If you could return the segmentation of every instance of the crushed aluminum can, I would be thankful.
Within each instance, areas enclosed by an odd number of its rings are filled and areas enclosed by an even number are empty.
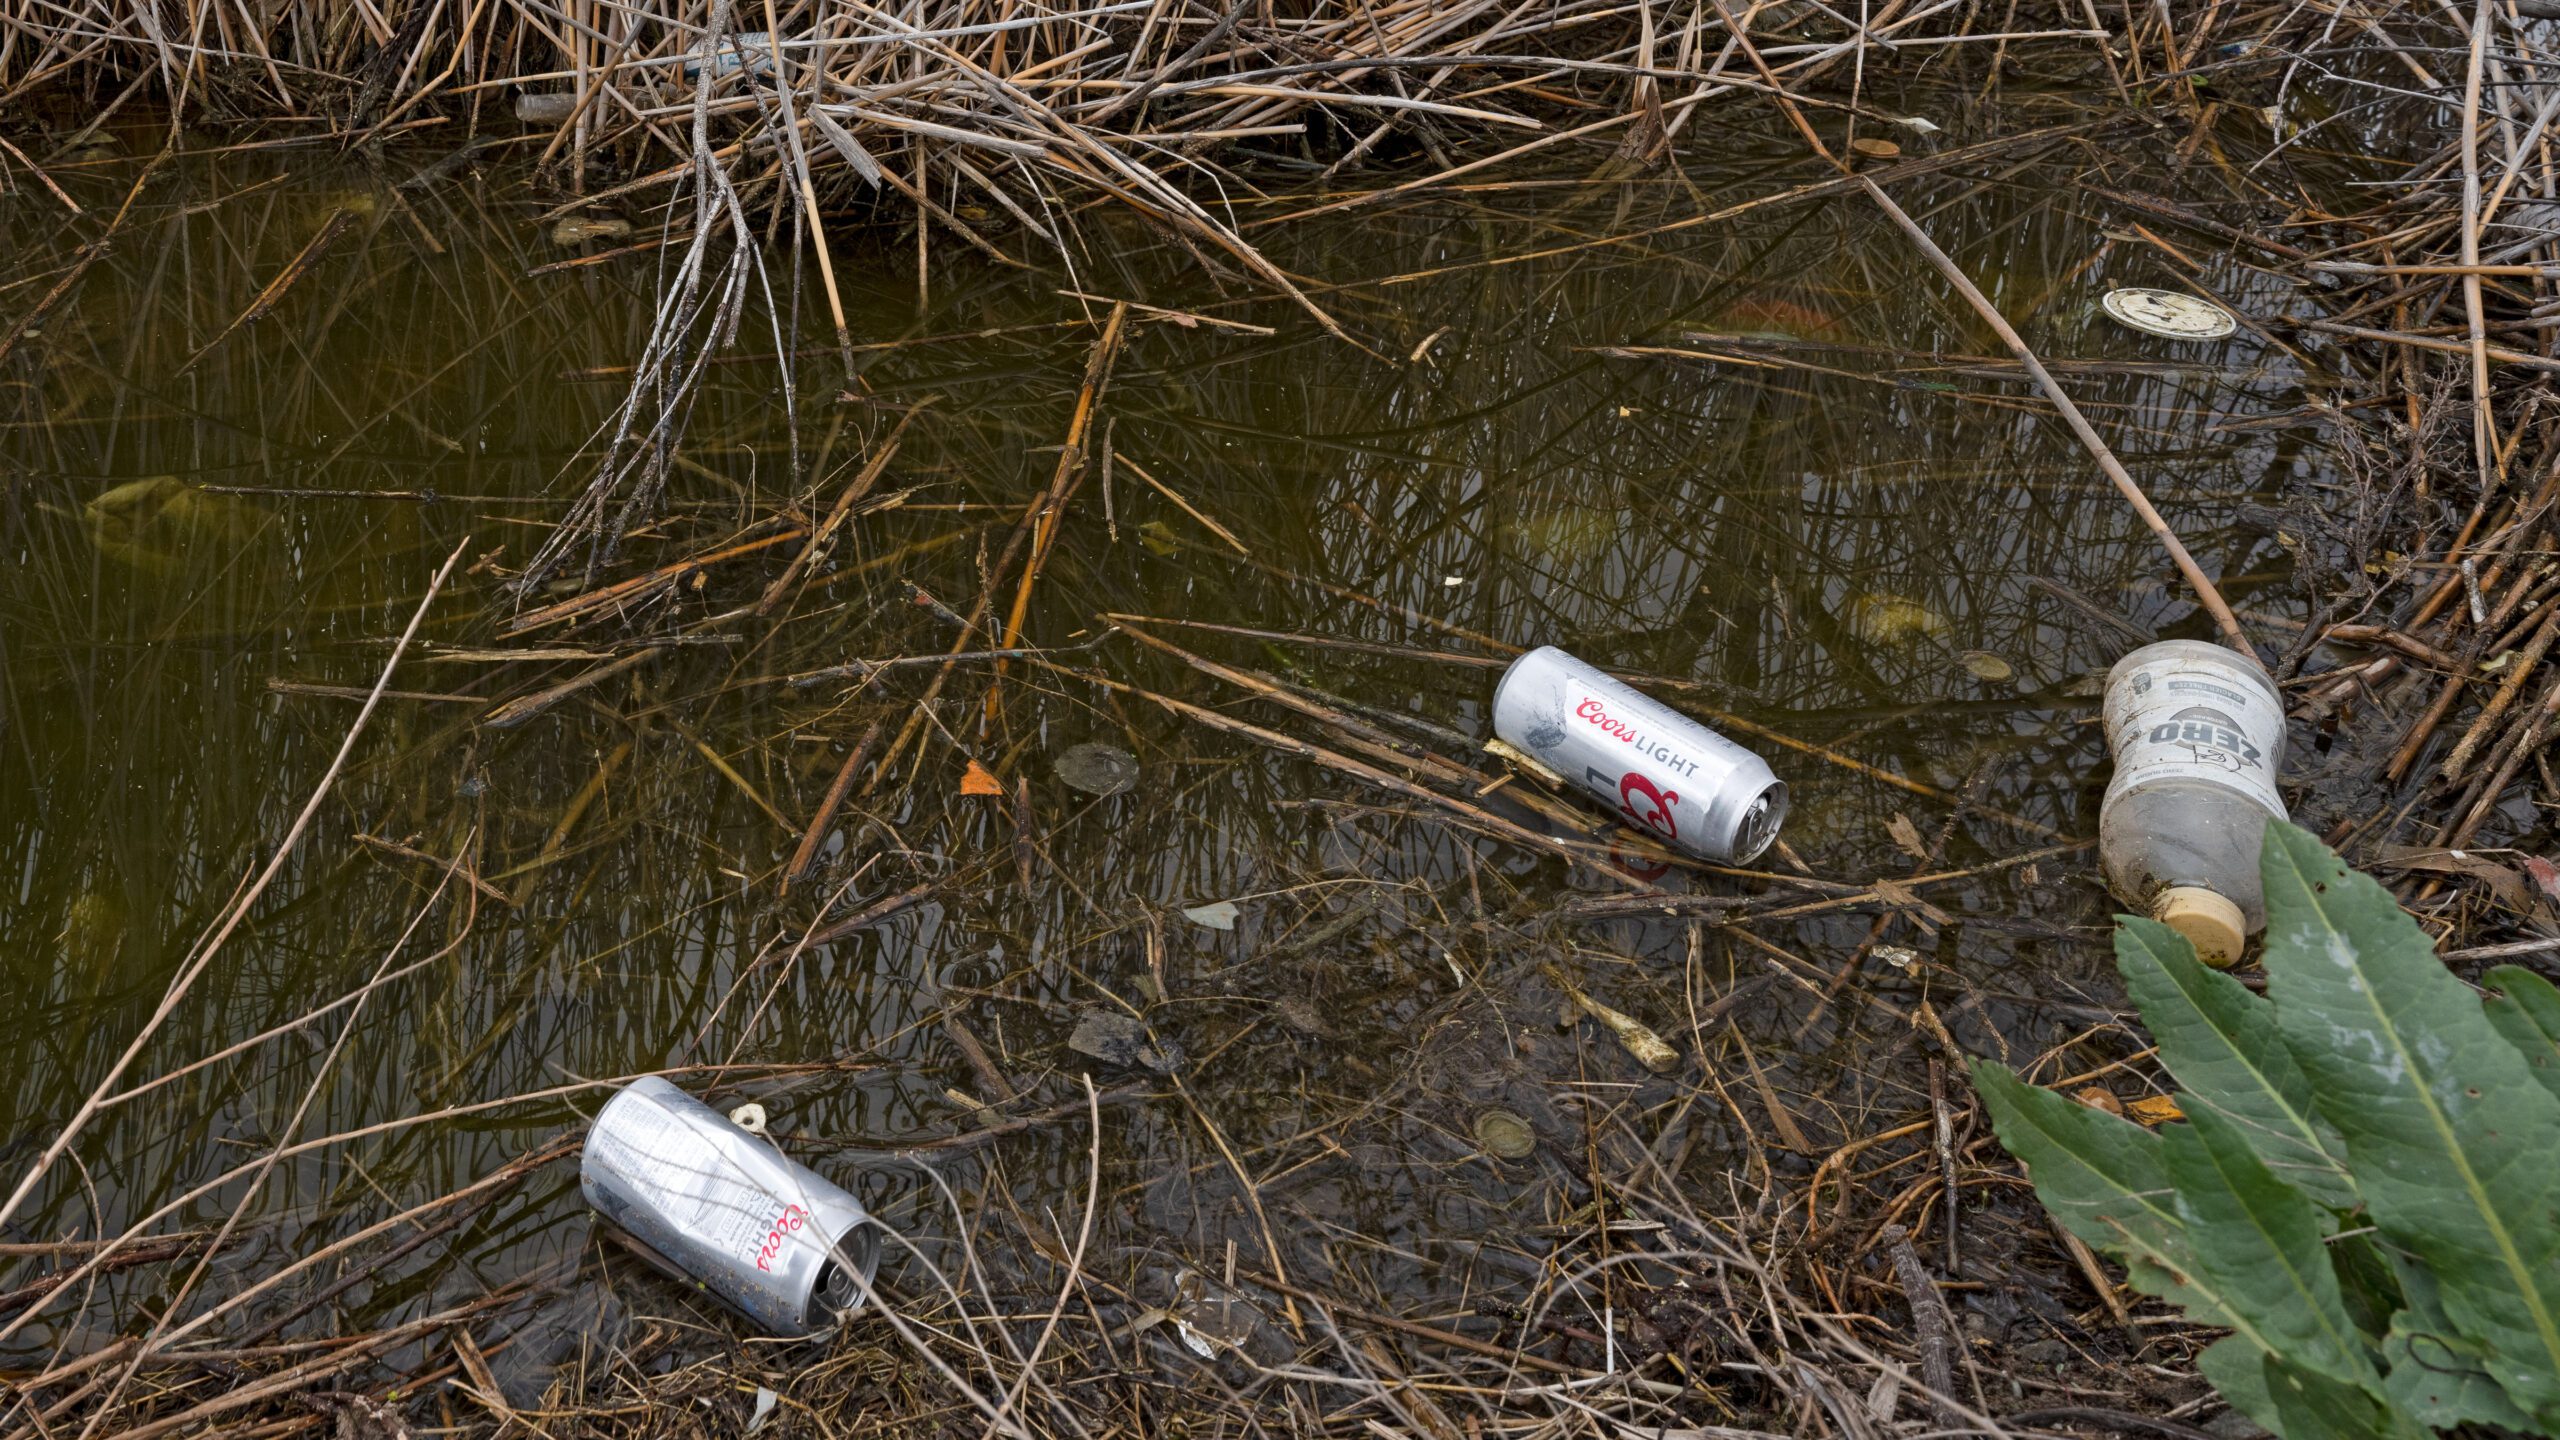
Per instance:
[[[1525,653],[1506,670],[1495,692],[1492,723],[1499,738],[1560,777],[1617,809],[1632,825],[1690,854],[1712,861],[1743,864],[1757,857],[1776,837],[1788,808],[1788,790],[1760,757],[1555,646]]]
[[[828,1330],[869,1296],[879,1250],[878,1231],[859,1200],[659,1076],[634,1081],[605,1105],[590,1129],[581,1166],[581,1188],[589,1204],[621,1230],[659,1267],[701,1286],[773,1335],[799,1338]]]

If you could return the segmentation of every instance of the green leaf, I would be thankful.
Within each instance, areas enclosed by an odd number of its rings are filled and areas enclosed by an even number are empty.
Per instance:
[[[2481,1345],[2488,1369],[2512,1398],[2545,1423],[2560,1422],[2560,1168],[2560,1099],[2536,1083],[2516,1049],[2493,1028],[2470,991],[2444,970],[2424,936],[2376,881],[2349,872],[2314,837],[2288,824],[2269,824],[2261,857],[2270,918],[2265,963],[2282,1038],[2313,1085],[2316,1107],[2343,1137],[2348,1165],[2381,1233],[2433,1272],[2455,1332]]]
[[[2326,1215],[2301,1192],[2282,1182],[2251,1153],[2246,1133],[2211,1110],[2195,1110],[2187,1123],[2161,1131],[2167,1179],[2174,1188],[2196,1271],[2266,1348],[2292,1365],[2379,1394],[2379,1374],[2347,1312],[2325,1245]]]
[[[2002,1066],[1977,1059],[1972,1073],[2003,1146],[2028,1165],[2039,1197],[2054,1216],[2083,1241],[2127,1264],[2130,1281],[2142,1292],[2180,1303],[2202,1324],[2236,1324],[2210,1288],[2195,1283],[2193,1257],[2168,1184],[2159,1134],[2023,1081]]]
[[[2519,966],[2502,966],[2488,972],[2483,978],[2500,993],[2486,998],[2483,1009],[2490,1023],[2525,1055],[2528,1068],[2547,1089],[2560,1096],[2560,988],[2535,972]]]
[[[2477,1348],[2447,1335],[2441,1326],[2441,1315],[2430,1319],[2410,1310],[2397,1315],[2382,1348],[2389,1368],[2383,1386],[2391,1401],[2419,1422],[2437,1429],[2450,1429],[2463,1424],[2484,1424],[2522,1432],[2534,1431],[2534,1424],[2504,1393],[2481,1364]]]
[[[2003,1145],[2029,1165],[2039,1197],[2082,1240],[2105,1249],[2120,1251],[2128,1234],[2141,1235],[2150,1248],[2176,1247],[2183,1255],[2182,1224],[2173,1210],[2157,1134],[2025,1082],[2004,1067],[1978,1058],[1972,1066],[1975,1085],[1989,1106],[1996,1132]]]
[[[2265,1371],[2266,1351],[2246,1338],[2233,1334],[2215,1342],[2197,1356],[2197,1368],[2235,1410],[2273,1431],[2283,1422],[2268,1389]]]
[[[2269,1427],[2286,1440],[2419,1440],[2427,1434],[2404,1413],[2358,1387],[2268,1356],[2263,1363],[2266,1387],[2278,1419]]]
[[[2309,1083],[2280,1040],[2273,1008],[2233,978],[2197,962],[2189,942],[2169,927],[2142,918],[2124,917],[2116,934],[2117,964],[2169,1071],[2180,1082],[2187,1111],[2213,1110],[2245,1132],[2253,1149],[2276,1175],[2330,1208],[2350,1212],[2361,1203],[2336,1156],[2343,1151],[2335,1130],[2315,1115]]]

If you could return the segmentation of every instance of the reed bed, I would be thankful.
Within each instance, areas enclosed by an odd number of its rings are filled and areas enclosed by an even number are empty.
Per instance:
[[[2503,8],[1611,5],[864,10],[496,4],[64,9],[12,3],[0,57],[8,98],[78,89],[95,111],[317,119],[323,136],[492,139],[554,168],[500,223],[660,204],[628,255],[530,253],[413,283],[491,328],[431,352],[354,297],[425,270],[489,198],[405,163],[381,200],[296,210],[256,187],[141,201],[84,182],[79,119],[11,160],[78,225],[8,289],[13,539],[41,579],[7,591],[14,704],[87,645],[130,654],[119,733],[177,746],[184,700],[259,666],[292,743],[210,705],[253,836],[206,835],[184,874],[115,846],[163,807],[129,786],[45,802],[95,872],[184,902],[103,1045],[38,1039],[85,1095],[8,1150],[0,1243],[1,1435],[1309,1435],[1531,1440],[2201,1433],[2200,1335],[2141,1305],[2044,1221],[1956,1079],[1965,1053],[1999,1053],[2045,1084],[2151,1093],[2145,1040],[2104,991],[2019,994],[1993,956],[2085,954],[2059,874],[2086,862],[2072,806],[1921,720],[1951,702],[2006,727],[2086,698],[1931,699],[1936,650],[1888,653],[1857,635],[1849,586],[1887,585],[2074,661],[2205,621],[1989,334],[1801,323],[1936,290],[1921,258],[1808,280],[1871,179],[1977,276],[2012,317],[2043,307],[2091,255],[2025,255],[1966,204],[2003,188],[2104,216],[2103,248],[2220,294],[2265,327],[2260,370],[2043,358],[2142,473],[2286,682],[2317,766],[2297,808],[2360,862],[2395,864],[2457,967],[2560,950],[2521,848],[2546,838],[2560,589],[2547,558],[2554,498],[2548,36]],[[574,1218],[579,1120],[634,1059],[721,1099],[757,1098],[803,1159],[865,1168],[898,1242],[882,1309],[814,1346],[762,1345]],[[1466,695],[1526,639],[1614,632],[1663,694],[1764,716],[1875,848],[1735,873],[1688,865],[1497,769],[1465,731]],[[240,504],[300,506],[295,555],[350,554],[348,642],[321,609],[248,635],[191,637],[181,591],[256,608],[260,560],[100,598],[113,519],[42,485],[115,469],[131,446],[227,471]],[[1030,780],[1051,729],[1124,740],[1180,797],[1222,787],[1272,828],[1204,842]],[[2072,98],[1984,101],[1991,131],[1889,157],[1849,142],[1916,135],[1869,87],[1942,61],[1969,95],[2024,67],[2086,81]],[[1649,1078],[1593,1027],[1553,1027],[1555,957],[1596,970],[1685,1057]],[[1829,470],[1890,412],[1947,426],[1971,445],[1902,496]],[[1142,1016],[1192,1052],[1170,1076],[1098,1069],[1063,1049],[1064,1017],[1092,1005]],[[1429,204],[1435,259],[1380,277],[1330,271],[1314,222],[1347,209],[1390,227]],[[899,336],[891,319],[1038,272],[1074,297],[1053,320]],[[1744,433],[1788,502],[1694,527],[1684,477]],[[1740,114],[1803,153],[1710,195],[1677,163]],[[1410,378],[1553,311],[1593,317],[1571,352]],[[1930,570],[1914,534],[1961,531],[1989,503],[2048,517],[1971,551],[2002,583]],[[1143,527],[1234,619],[1130,608]],[[913,292],[885,298],[823,258],[907,215]],[[1201,957],[1176,902],[1250,890],[1279,917]],[[1465,1117],[1493,1100],[1522,1112],[1542,1149],[1516,1169],[1472,1154]],[[1693,272],[1679,308],[1640,314],[1610,265],[1636,252]],[[1550,436],[1448,425],[1555,389],[1576,407]],[[355,876],[375,885],[355,946],[297,914]],[[1506,592],[1499,622],[1444,618],[1431,597],[1471,574]],[[1269,539],[1311,529],[1371,570],[1308,574]],[[2297,87],[2326,96],[2331,119],[2272,132],[2247,118]],[[617,933],[599,895],[657,893],[667,935]],[[1269,397],[1275,373],[1326,398],[1330,435]],[[250,937],[324,957],[306,973],[246,958]],[[1207,270],[1211,298],[1157,305],[1163,275]],[[996,798],[953,790],[964,761],[1006,782]],[[450,504],[498,541],[452,549]],[[30,947],[73,919],[2,917]],[[1617,200],[1541,211],[1540,184]],[[569,453],[556,495],[525,468]],[[47,529],[18,495],[81,515]],[[152,317],[111,333],[88,304]]]

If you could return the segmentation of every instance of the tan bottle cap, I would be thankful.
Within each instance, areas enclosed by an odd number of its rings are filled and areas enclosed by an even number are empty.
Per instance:
[[[2151,909],[2152,918],[2178,932],[2191,943],[2202,961],[2217,968],[2227,968],[2237,961],[2246,946],[2246,920],[2241,908],[2228,898],[2202,887],[2183,886],[2166,888],[2155,897]]]

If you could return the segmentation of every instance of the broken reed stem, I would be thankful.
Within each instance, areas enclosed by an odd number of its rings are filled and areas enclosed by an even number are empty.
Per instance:
[[[1885,1228],[1881,1236],[1914,1321],[1924,1385],[1932,1408],[1946,1424],[1959,1424],[1954,1369],[1955,1328],[1936,1284],[1928,1274],[1905,1227],[1896,1223]]]
[[[1947,254],[1874,182],[1860,175],[1859,185],[1998,335],[2057,408],[2070,428],[2146,526],[2151,529],[2220,631],[2225,644],[2254,659],[2254,651],[2233,612],[2178,537],[2032,349]]]
[[[879,736],[881,726],[875,720],[867,727],[837,772],[822,802],[778,880],[778,893],[787,894],[792,884],[807,870],[835,815]]]
[[[2496,12],[2495,0],[2478,0],[2470,41],[2462,117],[2462,150],[2461,283],[2469,336],[2472,432],[2475,464],[2484,496],[2492,487],[2497,474],[2489,381],[2485,312],[2480,265],[2481,189],[2477,154],[2485,54],[2492,20]]]
[[[1043,495],[1024,572],[1010,608],[997,648],[1018,647],[1036,584],[1063,519],[1065,507],[1083,473],[1086,456],[1086,441],[1099,400],[1106,386],[1122,340],[1129,308],[1126,302],[1115,302],[1088,360],[1053,476]],[[1006,662],[997,662],[986,703],[988,715],[993,716]]]

